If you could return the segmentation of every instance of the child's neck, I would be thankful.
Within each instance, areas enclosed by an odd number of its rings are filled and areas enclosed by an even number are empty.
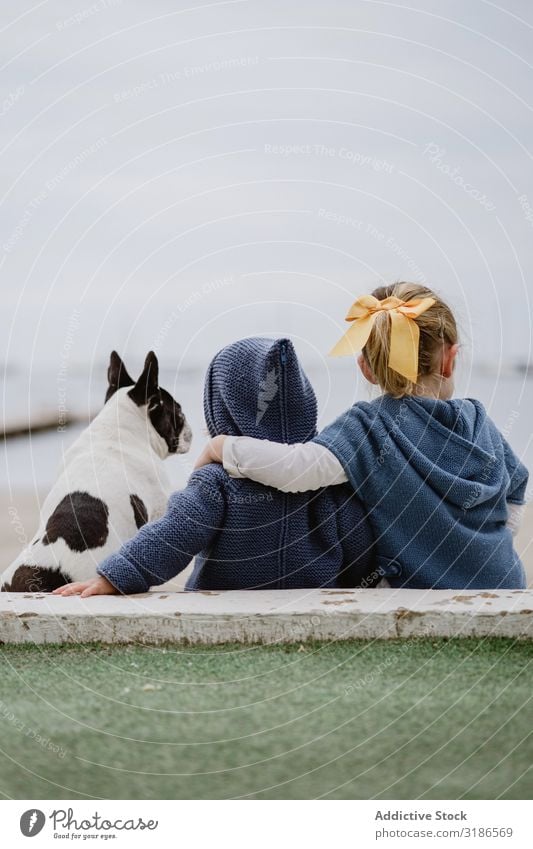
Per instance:
[[[454,389],[454,383],[453,378],[446,378],[440,375],[425,375],[420,377],[415,390],[414,395],[420,397],[427,397],[442,400],[448,400],[453,397]]]

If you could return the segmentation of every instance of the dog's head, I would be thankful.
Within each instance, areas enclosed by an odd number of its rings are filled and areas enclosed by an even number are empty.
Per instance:
[[[139,408],[146,407],[146,415],[155,432],[167,446],[166,454],[184,454],[190,449],[192,433],[181,407],[167,391],[159,386],[159,377],[158,360],[153,350],[147,355],[142,374],[136,382],[130,377],[124,364],[117,352],[112,351],[108,371],[108,387],[105,399],[106,403],[120,389],[131,387],[126,396]]]

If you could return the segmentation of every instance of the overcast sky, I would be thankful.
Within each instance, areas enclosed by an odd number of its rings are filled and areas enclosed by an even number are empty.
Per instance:
[[[383,280],[410,279],[425,282],[445,295],[458,311],[467,360],[496,363],[530,360],[533,199],[532,155],[533,8],[527,0],[503,0],[498,5],[480,0],[410,0],[409,4],[352,0],[234,0],[230,2],[110,0],[21,0],[3,6],[1,103],[0,363],[55,367],[66,341],[73,365],[104,361],[113,346],[137,361],[154,345],[167,366],[204,364],[221,344],[252,333],[293,334],[305,358],[322,357],[336,340],[352,298]]]

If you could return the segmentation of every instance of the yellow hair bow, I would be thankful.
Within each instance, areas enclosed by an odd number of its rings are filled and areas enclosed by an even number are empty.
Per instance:
[[[378,313],[385,311],[389,313],[391,333],[389,361],[389,367],[416,384],[418,376],[418,358],[420,331],[415,319],[427,310],[436,302],[431,296],[406,302],[397,297],[392,296],[380,301],[372,295],[365,295],[355,300],[345,320],[352,323],[349,329],[330,352],[330,356],[339,356],[352,355],[363,349],[368,340]]]

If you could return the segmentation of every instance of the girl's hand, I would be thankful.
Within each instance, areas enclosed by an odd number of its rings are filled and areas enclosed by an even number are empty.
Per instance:
[[[80,595],[82,599],[94,595],[117,594],[118,590],[103,576],[99,576],[86,582],[73,582],[60,587],[54,590],[52,594],[65,596],[76,595]]]
[[[224,443],[227,437],[224,435],[220,435],[211,439],[206,446],[197,460],[194,468],[199,469],[213,462],[222,464],[223,460],[223,451]]]

